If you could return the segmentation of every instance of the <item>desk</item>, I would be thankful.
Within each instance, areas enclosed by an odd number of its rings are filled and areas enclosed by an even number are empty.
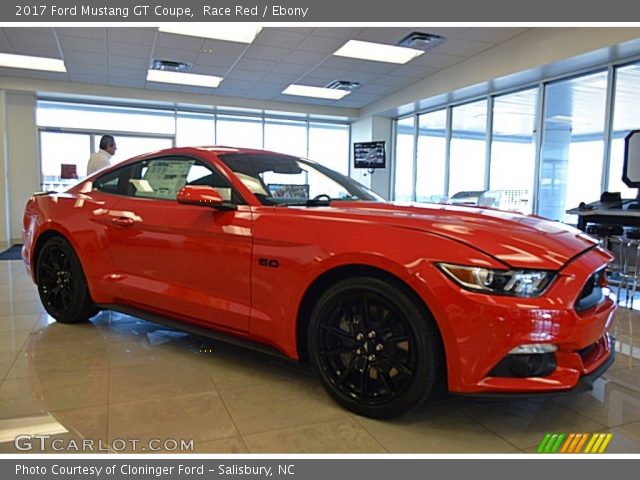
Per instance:
[[[612,208],[602,208],[586,209],[575,208],[566,211],[567,214],[578,215],[578,221],[577,228],[585,232],[587,223],[594,223],[611,225],[630,226],[640,227],[640,210],[635,209],[627,210],[620,208],[610,209]]]

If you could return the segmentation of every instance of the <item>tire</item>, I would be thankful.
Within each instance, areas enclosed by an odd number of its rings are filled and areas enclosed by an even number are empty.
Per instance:
[[[308,349],[311,362],[326,390],[342,406],[360,415],[377,418],[388,418],[406,413],[424,402],[432,391],[442,368],[440,337],[432,317],[425,307],[410,295],[402,284],[373,277],[357,277],[343,280],[328,288],[320,298],[312,312],[307,335]]]
[[[74,250],[67,240],[57,236],[46,240],[39,253],[36,268],[36,281],[40,298],[47,313],[61,323],[76,323],[88,320],[98,312],[90,297],[82,267],[80,262]]]

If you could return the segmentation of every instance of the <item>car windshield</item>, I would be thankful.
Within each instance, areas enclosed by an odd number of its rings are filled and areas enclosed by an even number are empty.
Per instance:
[[[312,206],[325,205],[335,200],[353,200],[382,201],[381,197],[352,179],[311,161],[285,155],[262,153],[231,153],[220,155],[220,158],[258,199],[263,205],[301,205]]]

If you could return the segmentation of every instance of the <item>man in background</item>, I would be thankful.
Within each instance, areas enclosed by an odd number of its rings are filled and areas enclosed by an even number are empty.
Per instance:
[[[99,170],[110,165],[110,159],[115,154],[116,148],[116,144],[113,136],[109,135],[103,135],[99,143],[100,150],[91,155],[88,161],[87,171],[87,175],[90,175]]]

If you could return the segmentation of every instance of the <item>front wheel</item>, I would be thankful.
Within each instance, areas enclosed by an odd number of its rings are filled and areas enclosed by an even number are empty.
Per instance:
[[[358,277],[343,280],[330,287],[320,298],[311,315],[307,339],[311,362],[317,371],[324,386],[332,397],[346,408],[358,414],[378,418],[385,418],[406,413],[428,398],[441,367],[440,353],[440,339],[433,320],[427,309],[409,294],[401,285],[378,278]]]
[[[47,313],[61,323],[76,323],[86,320],[95,315],[98,311],[91,300],[80,261],[72,247],[63,237],[52,237],[45,242],[39,253],[36,268],[36,281],[40,298]]]

